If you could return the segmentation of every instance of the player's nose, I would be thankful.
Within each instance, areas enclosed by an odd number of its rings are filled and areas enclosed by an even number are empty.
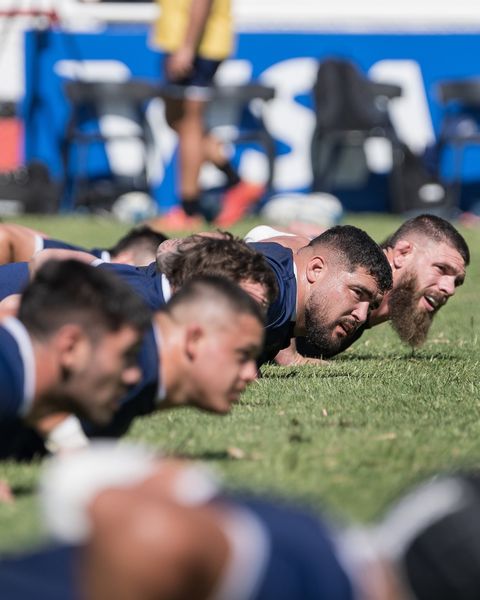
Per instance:
[[[253,382],[257,377],[257,371],[258,371],[256,362],[253,358],[243,365],[242,374],[242,380],[247,384]]]
[[[140,367],[135,365],[136,366],[130,366],[123,371],[122,376],[122,382],[126,385],[130,386],[134,385],[140,381],[141,375],[141,371]]]
[[[455,281],[455,277],[451,276],[445,276],[440,279],[439,284],[439,290],[449,298],[454,295],[456,290]]]
[[[351,313],[358,323],[361,324],[365,323],[367,319],[369,308],[369,302],[361,302],[356,305]]]

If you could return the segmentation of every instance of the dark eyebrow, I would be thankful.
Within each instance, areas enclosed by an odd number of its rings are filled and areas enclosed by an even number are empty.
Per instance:
[[[439,261],[436,264],[444,269],[449,274],[453,274],[454,276],[457,272],[457,269],[451,265],[447,263]],[[463,285],[465,278],[465,273],[464,271],[455,277],[455,285],[458,287],[462,285]]]
[[[255,358],[259,353],[262,347],[255,344],[250,344],[248,346],[236,349],[236,353],[240,355],[247,355],[250,357]]]
[[[362,293],[364,295],[371,301],[374,299],[375,295],[372,291],[365,287],[361,284],[355,284],[351,287],[359,289]]]

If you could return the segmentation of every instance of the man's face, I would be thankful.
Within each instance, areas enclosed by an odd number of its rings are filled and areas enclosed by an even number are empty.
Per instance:
[[[85,342],[90,351],[82,353],[83,359],[79,360],[69,379],[68,386],[68,393],[73,409],[89,419],[96,423],[105,423],[109,421],[118,407],[118,402],[125,394],[129,387],[137,383],[142,375],[137,362],[138,354],[141,339],[138,331],[126,325],[116,332],[110,332],[101,334],[95,344],[91,339]]]
[[[220,327],[205,329],[196,349],[195,356],[191,363],[190,381],[192,385],[192,396],[189,401],[202,409],[219,413],[227,413],[236,402],[249,383],[255,379],[257,371],[256,360],[262,346],[264,330],[261,324],[252,316],[244,314],[237,316],[229,322]]]
[[[352,272],[344,271],[341,266],[337,268],[331,268],[324,278],[316,282],[309,297],[306,302],[305,311],[305,326],[307,339],[327,356],[334,354],[339,350],[346,339],[354,334],[358,327],[366,321],[369,309],[378,304],[380,298],[376,280],[361,267]]]
[[[462,257],[455,249],[446,244],[429,240],[413,247],[411,260],[405,268],[399,275],[389,296],[389,312],[392,325],[402,340],[412,346],[416,347],[421,345],[425,342],[434,316],[455,292],[457,287],[463,284],[465,276],[465,265]]]
[[[411,270],[417,281],[416,292],[418,296],[418,306],[420,310],[433,314],[441,308],[455,292],[457,287],[463,284],[465,277],[465,263],[459,252],[446,243],[430,240],[414,246]]]

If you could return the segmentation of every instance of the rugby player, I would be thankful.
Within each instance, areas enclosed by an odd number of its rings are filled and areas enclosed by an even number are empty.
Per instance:
[[[49,529],[60,545],[0,561],[0,586],[6,597],[25,600],[44,596],[52,600],[117,598],[123,600],[347,600],[470,600],[477,597],[480,587],[479,530],[480,516],[480,477],[476,474],[454,473],[437,476],[413,488],[390,507],[382,521],[370,527],[342,526],[290,502],[222,492],[217,481],[200,467],[159,459],[143,448],[123,446],[110,447],[106,444],[54,460],[44,475],[41,489],[45,517]]]
[[[154,230],[147,226],[135,227],[117,241],[115,245],[110,248],[94,248],[89,250],[48,236],[38,231],[25,226],[9,223],[0,223],[0,265],[16,262],[23,262],[28,261],[39,251],[52,248],[76,250],[90,253],[106,262],[129,264],[139,266],[147,265],[154,261],[159,244],[167,239],[165,235]]]
[[[136,294],[118,278],[87,265],[73,261],[52,262],[44,265],[22,295],[17,316],[4,318],[0,327],[0,456],[8,455],[20,440],[16,435],[17,426],[22,422],[35,428],[41,426],[45,419],[56,413],[68,412],[98,423],[108,422],[119,405],[119,399],[142,378],[137,356],[142,337],[150,322],[150,314]]]
[[[329,354],[336,353],[346,339],[352,336],[366,322],[369,311],[379,305],[384,294],[392,287],[391,269],[385,256],[379,246],[361,229],[346,225],[331,228],[306,244],[291,242],[288,248],[276,238],[255,243],[249,243],[251,247],[263,254],[276,276],[280,294],[268,309],[265,351],[262,360],[274,359],[280,350],[289,346],[292,338],[305,335],[310,343],[328,350]]]
[[[365,330],[389,321],[403,342],[413,347],[420,347],[426,340],[434,317],[464,282],[466,268],[471,260],[467,243],[453,225],[438,216],[425,214],[406,220],[382,245],[383,251],[392,269],[393,283],[392,289],[386,293],[377,307],[371,306],[367,321],[344,338],[337,348],[323,344],[307,342],[301,338],[277,355],[276,361],[282,365],[317,363],[316,357],[328,358],[344,350],[361,337]],[[265,242],[273,241],[295,251],[308,241],[304,237],[294,236],[265,227],[252,230],[246,239],[260,239],[266,236]]]

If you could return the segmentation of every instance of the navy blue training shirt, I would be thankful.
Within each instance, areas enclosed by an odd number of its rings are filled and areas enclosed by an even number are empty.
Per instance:
[[[296,310],[297,284],[294,268],[293,251],[275,242],[256,242],[249,244],[253,249],[263,254],[276,277],[279,292],[275,301],[270,305],[267,314],[265,349],[260,362],[273,359],[279,350],[288,347],[295,326]]]
[[[35,365],[33,351],[29,335],[22,324],[17,319],[10,317],[3,321],[0,328],[0,421],[23,416],[27,414],[33,399],[35,388]]]
[[[120,264],[103,263],[99,264],[97,268],[109,270],[115,273],[120,277],[142,297],[149,308],[153,310],[157,310],[165,305],[167,300],[163,289],[162,274],[157,271],[156,263],[152,263],[145,267],[138,267]],[[0,266],[0,300],[1,300],[12,294],[22,293],[24,289],[29,282],[30,276],[28,266],[28,262],[19,262]]]
[[[91,254],[103,260],[108,261],[110,260],[110,255],[107,249],[96,248],[88,249],[59,240],[50,238],[43,238],[43,249],[64,249],[77,251],[84,252]]]
[[[22,293],[24,289],[28,284],[30,279],[29,266],[29,262],[17,262],[0,266],[0,301],[12,294]]]
[[[354,600],[354,595],[352,583],[338,556],[329,531],[318,517],[299,509],[262,500],[233,498],[226,506],[244,511],[258,522],[268,540],[268,549],[262,571],[252,590],[245,589],[249,584],[237,579],[234,597],[249,600]],[[80,587],[77,577],[80,555],[74,546],[53,546],[15,557],[7,557],[0,561],[0,588],[7,598],[18,600],[31,600],[38,598],[47,598],[51,600],[78,600]]]
[[[115,273],[134,289],[143,299],[149,308],[154,311],[158,310],[164,306],[169,299],[166,295],[163,288],[164,280],[161,273],[157,270],[156,263],[154,262],[147,266],[138,267],[122,264],[100,263],[97,268],[105,269]]]

